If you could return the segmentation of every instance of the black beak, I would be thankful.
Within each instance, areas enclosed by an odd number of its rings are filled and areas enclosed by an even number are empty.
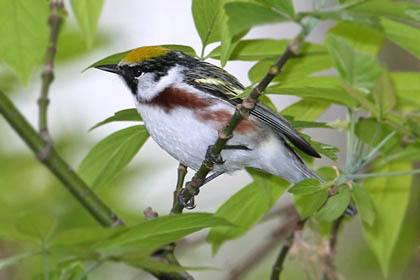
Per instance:
[[[95,68],[105,71],[117,74],[120,74],[120,72],[117,66],[117,64],[107,64],[103,65],[95,66]]]

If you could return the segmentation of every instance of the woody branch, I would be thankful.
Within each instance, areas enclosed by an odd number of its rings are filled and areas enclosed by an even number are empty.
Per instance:
[[[50,34],[49,41],[46,53],[46,60],[43,71],[41,75],[42,83],[41,88],[41,92],[40,96],[38,100],[39,110],[39,131],[42,137],[51,145],[51,140],[48,129],[47,109],[49,104],[49,97],[48,99],[49,89],[51,84],[54,79],[54,62],[57,50],[58,37],[63,20],[63,16],[65,13],[64,4],[62,0],[52,0],[50,3],[50,15],[48,19],[48,23],[50,27]]]

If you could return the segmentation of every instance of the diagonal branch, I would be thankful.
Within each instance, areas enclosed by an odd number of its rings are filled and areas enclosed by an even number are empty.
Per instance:
[[[330,236],[329,240],[325,254],[321,258],[323,262],[323,278],[321,279],[328,280],[334,280],[341,279],[339,274],[337,271],[335,260],[337,240],[340,227],[344,220],[344,214],[334,221],[330,232]]]
[[[283,270],[283,266],[287,256],[293,244],[295,237],[297,233],[302,231],[306,220],[300,220],[295,226],[290,234],[287,238],[278,255],[272,269],[272,273],[270,279],[271,280],[278,280],[280,279],[280,275]]]
[[[315,25],[317,21],[310,21],[308,24],[304,25],[302,30],[288,46],[278,61],[270,67],[269,71],[259,83],[243,101],[240,105],[237,106],[235,112],[229,121],[219,132],[219,136],[216,142],[212,147],[211,152],[213,158],[218,158],[224,147],[230,138],[232,138],[234,129],[238,126],[240,122],[248,117],[250,112],[255,106],[258,101],[258,99],[263,93],[271,81],[281,72],[283,67],[290,58],[299,54],[301,46],[306,37]],[[204,184],[205,179],[212,170],[214,166],[213,162],[207,159],[205,159],[199,169],[192,178],[190,182],[187,182],[183,193],[184,202],[186,203],[191,200],[194,196],[198,195],[200,187]],[[173,213],[182,213],[184,206],[177,201],[173,208]]]
[[[54,78],[54,62],[57,50],[57,44],[59,32],[63,21],[63,15],[65,12],[63,0],[52,0],[50,3],[50,15],[48,21],[50,28],[50,36],[46,54],[46,60],[43,71],[41,75],[42,81],[41,94],[38,100],[39,108],[39,131],[42,137],[51,145],[51,140],[48,129],[47,112],[49,101],[48,95],[50,86]]]
[[[69,191],[100,224],[106,227],[111,227],[124,224],[111,209],[106,205],[101,200],[86,184],[57,152],[44,138],[39,135],[31,125],[17,109],[8,97],[4,93],[0,91],[0,112],[8,122],[11,127],[19,134],[20,138],[24,140],[29,148],[30,148],[43,165],[44,164]]]

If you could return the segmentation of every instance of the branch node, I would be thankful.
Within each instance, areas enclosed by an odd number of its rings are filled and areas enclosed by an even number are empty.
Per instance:
[[[144,211],[144,214],[147,220],[150,220],[158,217],[159,216],[157,212],[154,211],[151,207],[147,207]]]
[[[186,188],[189,193],[193,196],[195,196],[199,194],[199,187],[204,184],[204,180],[195,176],[191,179],[193,181],[191,181],[186,184]]]
[[[239,113],[243,119],[247,119],[249,117],[249,113],[250,109],[245,107],[245,106],[242,105],[244,104],[238,104],[236,107],[236,109]]]
[[[268,73],[271,75],[277,76],[280,72],[281,74],[281,70],[277,65],[273,64],[275,65],[271,65]]]
[[[47,141],[46,144],[41,152],[37,153],[36,156],[37,157],[39,161],[43,162],[47,160],[50,156],[51,154],[51,150],[53,147],[52,143],[49,141]],[[45,137],[49,138],[49,136],[45,135],[43,135],[47,131],[42,131],[41,133],[41,135],[44,139],[45,141]]]
[[[224,140],[229,139],[230,139],[234,136],[233,135],[232,133],[228,135],[225,135],[224,133],[224,129],[220,129],[218,132],[218,136],[219,138]]]
[[[300,51],[300,41],[299,37],[295,38],[294,40],[290,42],[288,46],[288,50],[295,56],[299,55]]]

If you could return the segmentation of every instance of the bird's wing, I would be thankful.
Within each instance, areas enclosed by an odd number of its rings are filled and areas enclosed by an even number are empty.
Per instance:
[[[211,95],[222,99],[235,106],[243,101],[239,98],[234,98],[243,92],[244,88],[242,84],[233,76],[221,68],[205,62],[201,62],[193,71],[186,71],[186,82],[198,89]],[[259,101],[250,113],[250,114],[260,121],[269,126],[280,135],[286,138],[298,148],[307,154],[314,157],[321,158],[319,154],[297,130],[293,128],[291,124],[284,118]]]

